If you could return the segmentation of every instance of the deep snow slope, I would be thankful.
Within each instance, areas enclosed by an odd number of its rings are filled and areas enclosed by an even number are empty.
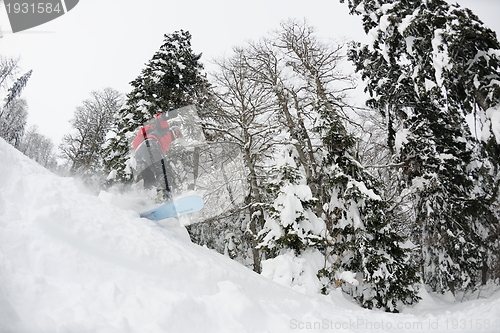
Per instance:
[[[402,314],[391,314],[365,310],[350,302],[339,292],[327,297],[311,298],[281,286],[210,250],[191,243],[176,232],[139,217],[136,211],[106,203],[97,196],[86,194],[74,179],[55,176],[24,156],[0,138],[0,332],[139,332],[309,332],[416,332],[437,331],[466,332],[500,332],[499,326],[493,327],[495,319],[500,318],[500,294],[489,299],[457,304],[437,300],[425,294],[424,302]]]

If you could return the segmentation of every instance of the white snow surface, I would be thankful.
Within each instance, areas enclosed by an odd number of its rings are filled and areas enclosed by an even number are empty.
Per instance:
[[[422,302],[397,314],[366,310],[353,303],[338,290],[327,296],[308,296],[274,282],[211,250],[196,245],[169,228],[163,228],[148,220],[140,219],[131,202],[128,209],[112,203],[106,195],[95,196],[86,192],[75,179],[58,177],[28,159],[0,138],[0,333],[61,332],[219,332],[414,332],[500,332],[500,292],[491,293],[490,297],[460,303],[430,295],[421,289]]]
[[[400,152],[403,147],[404,144],[408,143],[408,139],[407,138],[410,133],[410,130],[408,129],[402,129],[398,131],[395,136],[395,146],[396,152]]]
[[[489,137],[489,135],[493,135],[495,138],[497,143],[500,144],[500,104],[498,104],[486,110],[486,115],[487,119],[486,126],[490,125],[491,127],[491,131],[492,133],[486,136]],[[486,133],[489,131],[485,131]]]
[[[436,29],[434,34],[434,38],[432,40],[432,45],[433,49],[432,53],[433,57],[433,63],[435,71],[435,76],[436,82],[439,87],[443,87],[443,75],[442,77],[443,70],[450,67],[448,51],[446,46],[443,42],[443,35],[444,31],[441,29]]]

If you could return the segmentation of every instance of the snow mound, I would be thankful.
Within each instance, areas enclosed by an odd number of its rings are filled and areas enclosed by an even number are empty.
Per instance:
[[[140,218],[135,210],[110,203],[105,197],[88,194],[74,179],[59,177],[47,171],[0,139],[0,332],[107,332],[294,332],[298,330],[325,332],[340,330],[347,332],[375,331],[380,332],[420,332],[435,324],[443,331],[453,331],[451,319],[481,320],[483,332],[498,332],[498,327],[492,328],[493,321],[500,316],[500,295],[461,304],[424,302],[402,314],[391,314],[365,310],[350,302],[339,291],[329,296],[308,297],[271,281],[219,254],[191,243],[177,233]],[[421,324],[424,329],[407,328],[413,323]],[[460,331],[476,332],[476,327]]]

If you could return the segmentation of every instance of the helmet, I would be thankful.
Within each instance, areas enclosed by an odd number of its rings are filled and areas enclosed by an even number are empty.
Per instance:
[[[182,133],[180,127],[176,126],[172,126],[171,128],[171,132],[173,137],[173,140],[182,138]]]
[[[169,127],[168,121],[167,120],[167,116],[163,113],[159,113],[157,114],[156,114],[155,118],[157,125],[158,126],[164,129]]]

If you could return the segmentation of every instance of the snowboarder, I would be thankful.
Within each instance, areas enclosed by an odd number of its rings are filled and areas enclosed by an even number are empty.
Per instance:
[[[165,156],[173,141],[182,137],[181,129],[176,126],[170,126],[168,119],[172,117],[164,113],[158,113],[155,117],[153,124],[143,126],[139,129],[137,134],[132,143],[136,159],[138,175],[136,181],[144,180],[144,188],[148,188],[157,187],[158,201],[166,201],[171,200],[173,175],[170,165],[165,161]]]

